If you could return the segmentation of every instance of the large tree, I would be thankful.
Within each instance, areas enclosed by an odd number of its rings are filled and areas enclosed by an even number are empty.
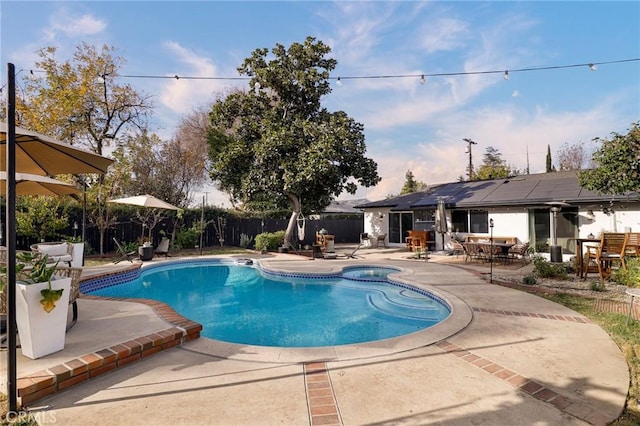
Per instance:
[[[321,98],[330,93],[329,74],[336,66],[336,60],[327,57],[331,48],[309,36],[303,44],[293,43],[288,49],[278,43],[270,52],[267,48],[256,49],[238,69],[240,75],[249,76],[251,90],[234,92],[214,104],[210,115],[212,128],[209,136],[211,167],[211,176],[220,189],[230,194],[231,198],[250,208],[290,207],[292,212],[285,236],[285,245],[290,243],[300,211],[320,211],[344,191],[355,194],[358,184],[366,187],[375,185],[380,179],[377,173],[377,163],[365,156],[366,148],[362,124],[355,121],[342,111],[330,112],[321,106]]]
[[[628,192],[640,192],[640,121],[632,124],[628,134],[624,135],[614,132],[610,139],[595,138],[594,142],[601,142],[601,147],[597,149],[592,158],[597,167],[592,169],[584,170],[578,173],[579,183],[584,187],[602,194],[609,194],[613,195],[624,194]]]
[[[105,45],[99,49],[84,42],[77,47],[71,60],[59,60],[56,56],[57,50],[54,46],[39,49],[34,71],[25,75],[23,90],[16,100],[17,125],[43,133],[69,143],[79,145],[102,156],[106,149],[115,141],[123,140],[129,132],[145,128],[153,107],[150,96],[143,95],[132,87],[118,79],[119,73],[125,62],[123,58],[117,55],[115,48]],[[106,194],[111,192],[112,188],[99,188],[105,184],[106,177],[84,176],[77,178],[90,189],[87,193],[89,220],[99,229],[101,240],[100,253],[103,253],[104,234],[110,223]]]
[[[501,157],[499,150],[491,146],[488,146],[483,157],[483,162],[474,175],[473,180],[482,180],[503,178],[519,174],[517,170],[509,166]]]

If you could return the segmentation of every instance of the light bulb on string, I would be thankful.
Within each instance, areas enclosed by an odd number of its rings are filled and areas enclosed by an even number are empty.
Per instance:
[[[338,76],[336,84],[339,86],[342,86],[341,78],[339,77]]]
[[[597,67],[595,64],[590,63],[589,66],[588,64],[590,70],[592,71],[596,71]]]
[[[509,74],[508,70],[504,72],[504,80],[509,80]]]
[[[425,79],[424,75],[421,75],[420,80],[420,84],[424,85],[425,83]]]

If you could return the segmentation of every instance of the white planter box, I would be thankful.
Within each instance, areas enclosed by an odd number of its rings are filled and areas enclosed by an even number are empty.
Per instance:
[[[71,278],[59,278],[51,281],[51,285],[54,290],[63,289],[63,293],[55,308],[51,312],[47,313],[40,302],[42,298],[40,291],[48,287],[48,283],[25,284],[18,282],[16,296],[16,321],[23,355],[29,358],[34,359],[62,350],[65,343],[66,326],[71,282]]]

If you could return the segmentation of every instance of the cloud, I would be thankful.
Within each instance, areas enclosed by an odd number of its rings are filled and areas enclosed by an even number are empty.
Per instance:
[[[178,78],[165,82],[161,88],[159,97],[163,106],[175,112],[183,113],[196,105],[212,102],[217,93],[222,93],[230,87],[230,82],[223,80],[208,79],[198,80],[182,79]],[[176,63],[176,73],[171,75],[198,77],[229,77],[231,73],[222,75],[215,64],[210,58],[200,55],[176,42],[164,42],[164,47]]]
[[[461,20],[449,18],[441,18],[427,23],[422,27],[418,36],[418,40],[421,47],[429,54],[439,51],[449,51],[464,45],[469,36],[468,24]]]
[[[47,31],[49,39],[54,39],[56,34],[61,33],[65,36],[71,38],[98,34],[104,32],[107,27],[107,23],[89,14],[85,14],[80,16],[69,14],[66,11],[54,14],[50,20]]]

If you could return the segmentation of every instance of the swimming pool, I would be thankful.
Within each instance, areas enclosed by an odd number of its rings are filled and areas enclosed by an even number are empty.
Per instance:
[[[183,315],[203,325],[202,336],[231,343],[264,346],[291,347],[315,347],[341,345],[381,340],[404,335],[433,326],[448,317],[452,311],[444,301],[428,292],[388,279],[389,274],[399,272],[398,268],[364,267],[349,267],[339,274],[286,274],[263,270],[255,265],[245,265],[232,262],[213,261],[209,262],[184,262],[144,268],[139,277],[124,283],[86,292],[98,296],[154,299],[166,303]]]

